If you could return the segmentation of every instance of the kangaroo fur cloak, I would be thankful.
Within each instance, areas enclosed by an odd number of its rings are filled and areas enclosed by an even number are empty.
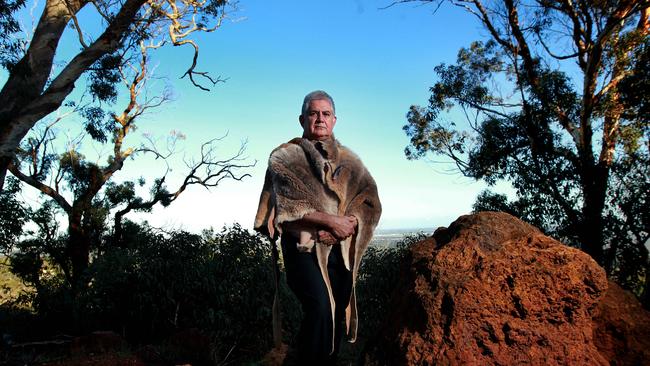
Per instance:
[[[346,268],[352,271],[353,284],[351,297],[346,312],[346,322],[348,342],[356,342],[358,322],[355,287],[360,261],[370,241],[381,214],[381,207],[375,182],[357,155],[342,145],[333,137],[324,141],[312,141],[302,138],[295,138],[273,150],[270,156],[264,184],[255,221],[254,228],[274,240],[282,234],[283,224],[301,219],[307,214],[317,211],[340,216],[355,216],[358,222],[357,233],[339,243]],[[316,251],[318,263],[329,294],[333,324],[335,306],[327,270],[328,256],[333,247],[317,242],[317,228],[307,228],[293,234],[300,239],[296,244],[301,251]],[[334,330],[332,336],[332,352],[334,344]]]

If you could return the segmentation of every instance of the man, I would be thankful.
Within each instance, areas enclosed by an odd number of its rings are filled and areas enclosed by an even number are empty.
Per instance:
[[[358,157],[334,138],[333,129],[337,121],[334,102],[325,91],[314,91],[304,98],[299,122],[303,130],[302,138],[296,138],[276,148],[271,154],[254,228],[272,238],[280,236],[288,284],[301,303],[304,315],[297,341],[298,358],[301,364],[331,364],[335,361],[341,339],[345,329],[351,342],[356,341],[357,313],[354,285],[361,258],[371,239],[381,213],[381,205],[378,198],[376,184]]]

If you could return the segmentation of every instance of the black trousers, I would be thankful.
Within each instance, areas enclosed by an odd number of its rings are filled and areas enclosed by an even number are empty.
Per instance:
[[[297,238],[284,234],[281,239],[281,243],[288,284],[302,305],[303,317],[299,333],[296,340],[297,355],[299,364],[320,365],[334,364],[340,347],[340,343],[345,331],[345,311],[350,299],[352,288],[352,273],[345,268],[339,244],[333,246],[328,259],[328,272],[336,306],[335,311],[335,330],[332,329],[331,309],[327,289],[319,268],[315,252],[311,253],[303,253],[298,251],[296,247]],[[335,332],[334,353],[330,355],[333,330]]]

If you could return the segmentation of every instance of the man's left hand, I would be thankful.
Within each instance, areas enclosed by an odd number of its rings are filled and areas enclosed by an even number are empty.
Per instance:
[[[338,240],[329,231],[323,230],[319,230],[317,234],[318,236],[318,241],[323,244],[330,246],[334,245],[334,244],[338,243]]]

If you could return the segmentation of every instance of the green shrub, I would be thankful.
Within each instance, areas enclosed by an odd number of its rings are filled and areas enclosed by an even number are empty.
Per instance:
[[[91,280],[78,305],[87,329],[113,329],[124,335],[133,343],[159,343],[179,331],[195,328],[210,336],[212,342],[211,361],[223,360],[229,353],[229,358],[256,359],[270,348],[271,336],[271,308],[274,289],[271,270],[270,247],[260,236],[251,234],[236,224],[217,233],[208,230],[199,236],[180,231],[165,235],[144,227],[129,240],[126,248],[108,249],[93,262],[89,270]]]
[[[86,333],[97,330],[112,330],[124,335],[132,346],[154,344],[159,363],[219,364],[224,362],[242,364],[260,360],[272,347],[271,311],[274,292],[273,271],[269,244],[267,240],[236,225],[218,231],[206,231],[199,235],[178,231],[163,233],[144,225],[125,223],[125,240],[117,247],[106,241],[97,252],[86,274],[89,285],[74,298],[62,271],[50,268],[44,276],[43,268],[54,267],[47,257],[24,255],[15,257],[14,271],[19,273],[38,291],[28,297],[33,312],[16,313],[8,303],[0,311],[0,325],[9,333],[20,334],[22,338],[41,337],[62,332],[67,334]],[[390,298],[398,281],[403,260],[410,245],[424,238],[424,233],[407,237],[393,246],[378,249],[371,246],[362,261],[357,286],[361,323],[358,344],[341,358],[355,360],[366,339],[378,331],[382,320],[386,317]],[[285,342],[290,343],[297,334],[301,315],[300,305],[282,277],[280,294]],[[11,320],[20,318],[21,326]],[[23,327],[13,331],[5,327]],[[201,350],[191,347],[201,343]]]
[[[410,246],[422,240],[427,237],[423,232],[406,236],[394,245],[379,248],[370,246],[363,258],[358,276],[356,289],[358,300],[360,322],[359,331],[360,340],[366,339],[377,333],[382,322],[387,317],[391,298],[398,282],[406,255]]]

